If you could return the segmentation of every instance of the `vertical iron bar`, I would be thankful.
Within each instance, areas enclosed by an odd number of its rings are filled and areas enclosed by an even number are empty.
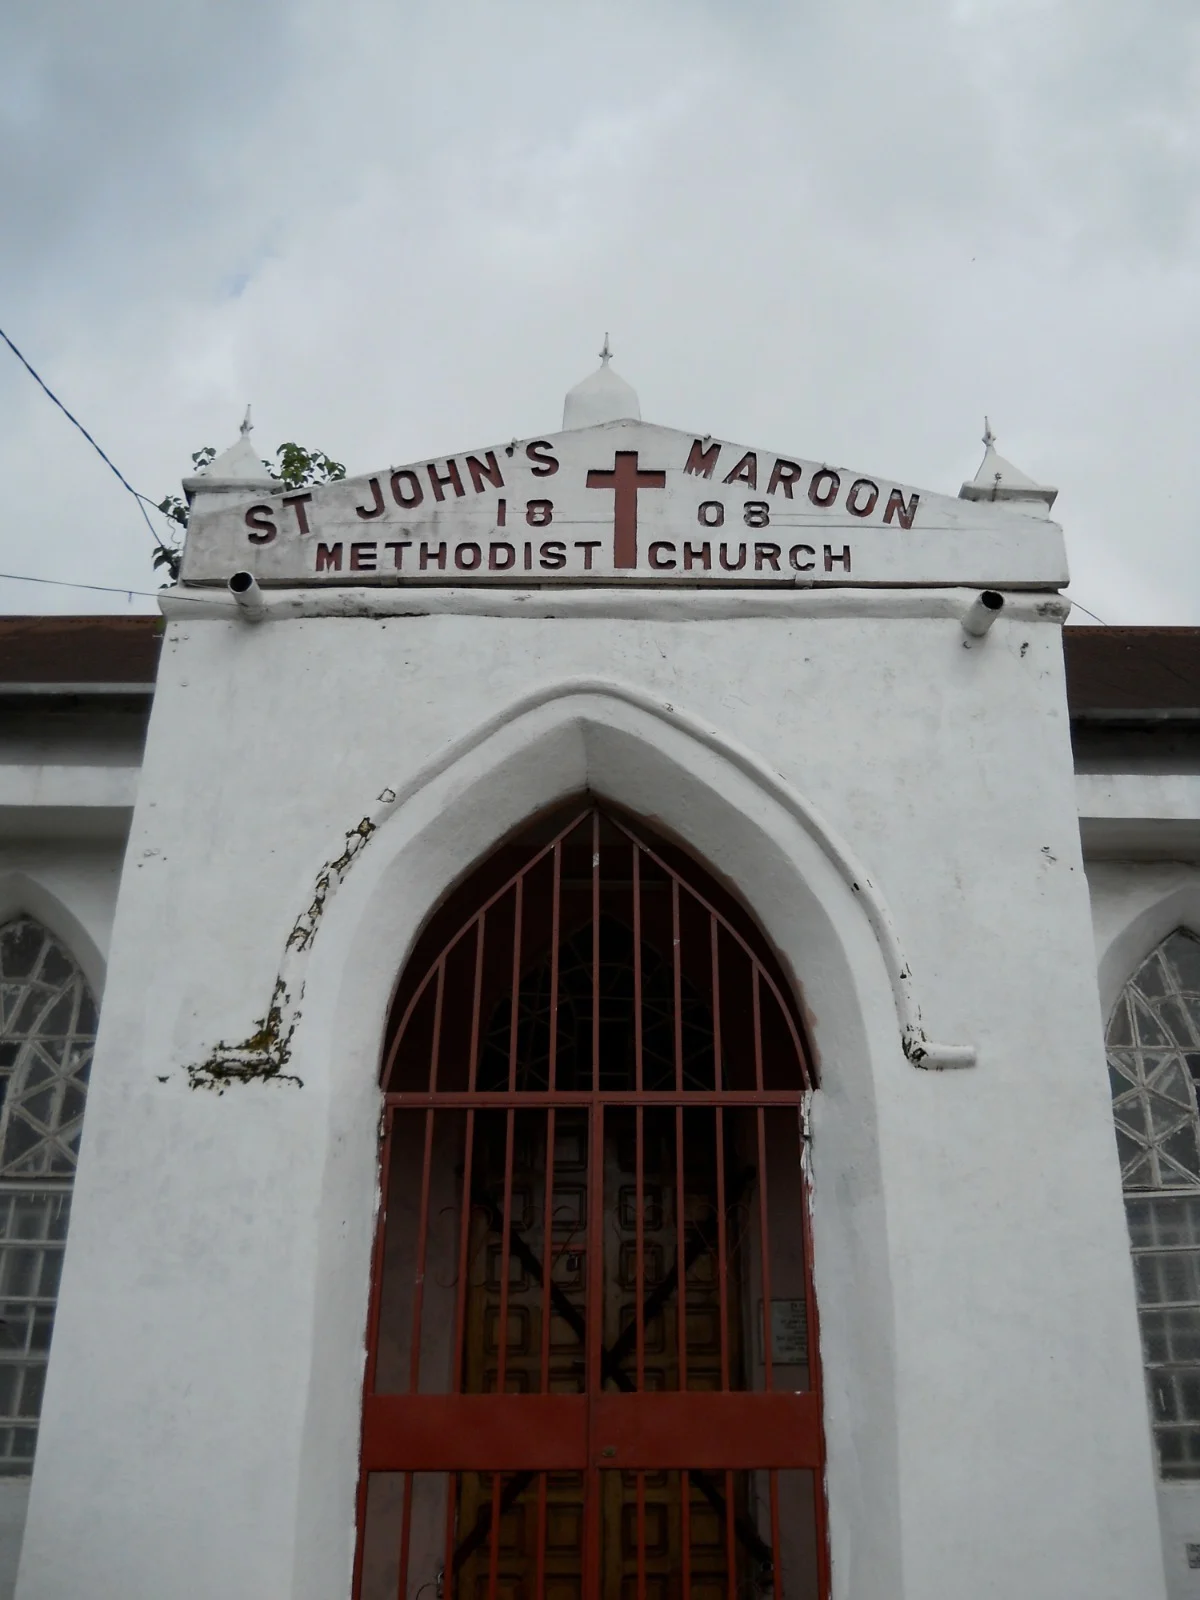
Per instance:
[[[644,1388],[645,1346],[644,1310],[645,1288],[644,1233],[644,1108],[639,1104],[635,1110],[635,1288],[636,1350],[636,1392],[641,1393]]]
[[[681,945],[678,880],[672,876],[671,884],[672,902],[672,953],[675,1086],[677,1092],[683,1091],[683,1062],[681,972]]]
[[[447,1506],[442,1577],[441,1585],[443,1594],[448,1600],[454,1595],[454,1559],[456,1535],[456,1514],[459,1474],[453,1471],[447,1473]]]
[[[765,1110],[761,1105],[756,1108],[760,1244],[761,1281],[763,1301],[764,1385],[767,1391],[773,1390],[773,1355],[771,1279],[765,1129]]]
[[[557,1088],[557,1039],[559,992],[561,861],[561,840],[554,845],[553,861],[551,944],[551,963],[549,1021],[548,1089],[552,1094]]]
[[[646,1600],[645,1520],[645,1472],[640,1470],[636,1474],[636,1526],[637,1560],[636,1588],[637,1600]],[[689,1592],[685,1584],[684,1595]]]
[[[601,1349],[604,1332],[603,1277],[603,1237],[602,1216],[603,1194],[604,1108],[597,1094],[589,1107],[589,1134],[587,1196],[587,1303],[586,1307],[585,1390],[589,1399],[588,1460],[585,1472],[585,1560],[583,1600],[599,1600],[601,1556],[601,1474],[595,1463],[595,1453],[599,1443],[594,1437],[591,1413],[601,1389]]]
[[[805,1277],[808,1373],[809,1390],[820,1399],[822,1390],[820,1368],[819,1313],[816,1301],[811,1226],[811,1176],[804,1109],[797,1120],[800,1144],[802,1213],[801,1222]],[[819,1458],[817,1467],[812,1475],[813,1483],[818,1592],[822,1600],[830,1594],[830,1569],[827,1510],[825,1492],[824,1432],[822,1420],[819,1432]]]
[[[407,1600],[408,1578],[411,1532],[413,1472],[407,1471],[403,1473],[404,1483],[402,1509],[400,1550],[398,1567],[397,1600]]]
[[[489,1532],[489,1563],[487,1600],[497,1600],[498,1589],[499,1538],[500,1528],[501,1474],[499,1470],[493,1470],[492,1476],[491,1522]]]
[[[512,972],[510,1010],[508,1090],[511,1094],[516,1088],[521,958],[524,878],[517,878],[515,891]]]
[[[592,1063],[592,1078],[591,1089],[594,1094],[599,1094],[601,1086],[599,1053],[600,1039],[600,856],[599,812],[593,810],[592,821]]]
[[[436,1092],[438,1084],[445,981],[446,959],[444,954],[438,963],[435,990],[435,1001],[430,1063],[429,1087],[430,1093]]]
[[[719,1093],[723,1088],[723,1068],[720,1000],[719,937],[719,927],[716,917],[710,913],[711,970],[714,1065],[714,1089]]]
[[[724,1134],[724,1109],[718,1105],[714,1114],[715,1122],[718,1276],[720,1331],[721,1392],[729,1391],[731,1382],[729,1343],[729,1324],[727,1258],[727,1233]]]
[[[774,1600],[784,1600],[782,1585],[783,1578],[781,1558],[781,1545],[778,1482],[778,1470],[773,1468],[769,1470],[769,1487]]]
[[[547,1473],[543,1470],[537,1474],[538,1488],[538,1503],[536,1542],[535,1591],[535,1600],[544,1600],[546,1571],[547,1513]]]
[[[681,1393],[687,1389],[687,1336],[686,1313],[687,1290],[686,1271],[686,1243],[684,1165],[684,1114],[682,1105],[675,1105],[675,1138],[676,1178],[675,1189],[677,1270],[676,1274],[678,1387]]]
[[[498,1332],[497,1394],[504,1394],[507,1372],[507,1359],[511,1229],[515,1123],[516,1109],[510,1106],[505,1113],[505,1158],[502,1213],[502,1233],[500,1255],[500,1296]]]
[[[409,1384],[409,1394],[418,1394],[421,1351],[421,1332],[426,1264],[429,1203],[435,1110],[431,1107],[425,1111],[425,1131],[419,1209],[417,1227],[418,1248],[414,1282]]]
[[[592,1099],[590,1111],[588,1166],[587,1269],[588,1273],[586,1367],[585,1387],[592,1406],[601,1389],[601,1349],[605,1326],[603,1259],[603,1226],[604,1112],[600,1097],[600,812],[592,810]],[[589,1417],[589,1458],[585,1481],[585,1566],[583,1600],[599,1600],[601,1576],[601,1474],[594,1464],[595,1442]]]
[[[640,852],[635,843],[632,847],[632,883],[634,1022],[635,1064],[635,1088],[640,1094],[644,1088],[642,981],[642,941]]]
[[[462,1392],[466,1315],[470,1288],[468,1280],[472,1203],[471,1199],[475,1127],[475,1109],[468,1108],[465,1119],[462,1185],[461,1189],[458,1261],[457,1265],[453,1359],[450,1387],[452,1393]],[[482,1002],[482,986],[486,915],[486,910],[477,917],[468,1068],[468,1088],[472,1093],[476,1089]],[[443,1590],[447,1598],[454,1594],[454,1556],[456,1537],[455,1517],[460,1475],[451,1472],[448,1485]]]
[[[556,1112],[552,1105],[547,1111],[546,1126],[542,1261],[543,1267],[540,1367],[540,1389],[543,1394],[549,1393],[549,1356],[552,1312],[551,1289],[553,1266],[553,1207],[556,1135]],[[552,1095],[557,1087],[557,1056],[561,902],[562,838],[555,841],[552,859],[551,960],[547,1086]],[[538,1473],[537,1560],[534,1600],[544,1600],[548,1513],[547,1509],[548,1475],[545,1471]]]
[[[764,1087],[763,1076],[763,1065],[759,969],[757,961],[752,961],[752,994],[754,1058],[755,1062],[755,1089],[761,1093]]]
[[[682,1594],[689,1597],[692,1593],[691,1576],[691,1535],[690,1512],[690,1477],[687,1469],[680,1472],[681,1492],[681,1548]]]
[[[738,1589],[737,1574],[738,1549],[736,1537],[735,1508],[734,1494],[735,1490],[734,1473],[730,1470],[726,1470],[724,1475],[725,1487],[725,1537],[727,1572],[726,1592],[727,1600],[737,1600]],[[826,1600],[823,1595],[819,1600]]]
[[[477,930],[473,990],[470,1050],[468,1066],[468,1090],[474,1092],[477,1086],[477,1070],[481,1021],[483,964],[486,915],[484,911],[477,919]]]

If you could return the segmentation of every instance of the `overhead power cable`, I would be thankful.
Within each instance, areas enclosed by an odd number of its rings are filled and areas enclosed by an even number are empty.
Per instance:
[[[180,594],[177,588],[168,586],[152,591],[64,580],[35,576],[0,572],[0,581],[16,581],[99,592],[159,599],[168,594],[174,600],[182,600],[189,603],[206,604],[209,600],[208,596],[193,596]]]
[[[159,549],[166,553],[173,553],[155,529],[148,516],[145,507],[149,505],[157,509],[156,504],[133,487],[90,433],[50,388],[21,351],[1,327],[0,337],[47,396],[83,436],[134,499],[151,535]],[[76,587],[93,587],[82,585]]]

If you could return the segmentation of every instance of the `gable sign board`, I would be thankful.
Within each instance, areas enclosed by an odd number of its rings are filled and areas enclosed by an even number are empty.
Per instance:
[[[702,585],[838,584],[1058,588],[1068,581],[1061,529],[1042,515],[923,492],[876,477],[629,420],[580,429],[416,463],[309,489],[246,500],[200,496],[190,522],[181,578],[188,584],[224,584],[236,570],[251,570],[263,586],[451,584]]]

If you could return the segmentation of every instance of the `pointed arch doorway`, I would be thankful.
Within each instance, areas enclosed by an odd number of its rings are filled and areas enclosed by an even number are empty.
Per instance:
[[[803,1105],[812,1080],[797,1008],[773,954],[740,904],[684,853],[608,807],[584,801],[537,822],[478,868],[433,917],[405,970],[394,1002],[384,1063],[383,1200],[374,1261],[365,1382],[355,1600],[728,1600],[753,1593],[821,1600],[828,1595],[819,1374],[803,1160]]]

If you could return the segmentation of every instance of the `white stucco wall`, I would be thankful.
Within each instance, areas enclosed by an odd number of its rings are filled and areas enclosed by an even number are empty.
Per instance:
[[[1169,861],[1104,861],[1089,861],[1087,871],[1091,891],[1102,1016],[1106,1020],[1126,981],[1158,943],[1177,927],[1186,926],[1200,935],[1200,863]],[[1188,1545],[1200,1546],[1200,1483],[1159,1483],[1158,1490],[1164,1557],[1170,1600],[1196,1600],[1200,1595],[1200,1567],[1188,1566]],[[1117,786],[1101,779],[1108,793]]]
[[[1134,1307],[1105,1081],[1056,619],[1015,598],[982,647],[965,650],[951,602],[920,595],[791,595],[736,615],[686,618],[686,598],[605,616],[596,596],[556,601],[560,615],[390,615],[267,622],[171,622],[122,888],[18,1593],[21,1600],[348,1594],[363,1333],[375,1188],[376,1064],[387,1000],[396,972],[431,906],[482,852],[539,806],[589,785],[678,834],[741,890],[802,987],[823,1080],[813,1108],[814,1229],[825,1382],[834,1591],[840,1600],[1156,1598],[1164,1583]],[[309,904],[315,875],[365,815],[381,822],[321,918],[309,959],[288,972],[306,986],[288,1070],[302,1080],[192,1090],[186,1071],[264,1017],[288,932]],[[975,1068],[929,1074],[905,1060],[886,940],[864,901],[894,917],[910,989],[933,1037],[978,1048]]]

